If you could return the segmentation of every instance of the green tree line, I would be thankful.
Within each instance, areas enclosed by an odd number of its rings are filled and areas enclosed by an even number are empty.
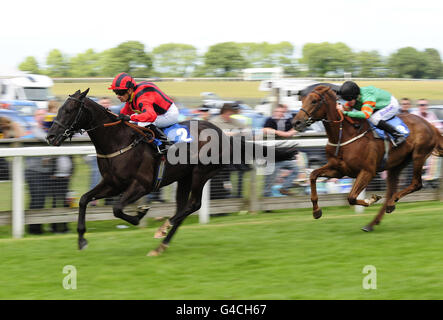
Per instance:
[[[303,46],[300,58],[296,58],[294,45],[286,41],[274,44],[266,42],[257,43],[249,42],[225,42],[212,45],[202,55],[194,45],[178,43],[161,44],[149,52],[143,43],[136,41],[126,41],[113,48],[98,52],[91,49],[71,57],[58,49],[53,49],[48,53],[44,65],[40,65],[35,57],[29,55],[19,66],[20,70],[57,77],[112,77],[121,72],[127,72],[136,77],[233,77],[241,75],[241,69],[253,67],[282,67],[287,75],[294,76],[329,77],[342,76],[344,72],[351,72],[354,77],[387,77],[410,78],[443,78],[443,64],[439,53],[436,49],[430,48],[420,51],[412,47],[403,47],[386,57],[375,51],[354,51],[347,45],[341,42],[335,43],[308,43]]]

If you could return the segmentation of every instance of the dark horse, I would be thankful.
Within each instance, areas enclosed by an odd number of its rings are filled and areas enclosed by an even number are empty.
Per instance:
[[[426,160],[434,151],[436,155],[443,157],[443,137],[434,126],[422,118],[411,114],[400,114],[399,116],[410,129],[410,134],[405,143],[395,148],[390,144],[386,162],[383,167],[386,146],[382,140],[374,138],[367,120],[347,119],[336,107],[337,96],[328,86],[318,86],[303,99],[302,109],[293,119],[294,129],[302,131],[315,121],[323,121],[328,138],[328,143],[326,147],[327,164],[313,171],[310,176],[311,198],[313,205],[313,214],[316,219],[321,217],[322,211],[318,205],[318,197],[316,189],[316,181],[318,177],[340,178],[344,176],[356,178],[355,182],[348,196],[348,200],[351,205],[357,205],[368,206],[382,198],[374,194],[370,199],[358,200],[358,196],[366,187],[379,170],[388,170],[386,200],[375,219],[361,229],[365,231],[372,231],[374,225],[379,224],[385,212],[390,213],[395,210],[395,203],[406,195],[422,188],[422,169]],[[410,185],[403,190],[397,191],[399,173],[412,161],[413,163],[413,177]]]
[[[124,207],[134,202],[144,195],[148,194],[153,190],[158,166],[161,160],[152,141],[154,132],[143,133],[142,128],[126,122],[118,121],[116,115],[90,99],[86,97],[89,89],[84,92],[79,91],[68,97],[58,112],[57,116],[48,132],[47,139],[48,143],[55,146],[61,145],[64,140],[71,137],[75,133],[83,130],[87,131],[96,149],[99,169],[103,178],[97,186],[83,195],[79,201],[78,232],[78,243],[79,249],[83,249],[88,244],[83,235],[86,231],[85,218],[87,204],[92,200],[121,195],[118,202],[113,205],[113,212],[115,216],[137,226],[146,213],[147,209],[139,209],[136,216],[127,215],[123,211]],[[196,141],[196,150],[189,144],[184,144],[188,159],[195,160],[184,163],[171,164],[169,160],[165,162],[163,179],[158,187],[162,187],[177,181],[176,202],[176,213],[162,225],[155,234],[156,239],[165,237],[159,247],[149,253],[149,255],[159,255],[167,248],[172,237],[185,218],[192,213],[200,209],[201,205],[202,190],[206,182],[218,172],[226,162],[221,161],[227,152],[232,152],[235,146],[231,143],[233,139],[224,134],[219,128],[207,121],[198,121],[198,136],[205,129],[212,129],[216,134],[216,138],[209,136],[205,139],[200,137],[193,137]],[[204,164],[200,160],[198,152],[207,147],[211,139],[218,140],[217,159],[213,162]],[[293,158],[296,152],[295,148],[280,148],[264,147],[262,157],[275,151],[275,161]],[[246,147],[249,143],[242,139],[240,145],[242,156],[240,161],[246,161]],[[189,125],[189,121],[182,123]],[[258,156],[258,152],[251,157]]]

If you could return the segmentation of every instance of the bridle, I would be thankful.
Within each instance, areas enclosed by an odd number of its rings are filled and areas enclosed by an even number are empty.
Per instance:
[[[92,131],[100,127],[110,127],[121,123],[123,120],[118,120],[114,122],[110,123],[103,123],[88,129],[75,129],[83,114],[86,110],[85,103],[85,98],[81,99],[69,95],[67,100],[72,100],[76,102],[80,103],[80,109],[77,114],[74,120],[69,127],[66,126],[59,121],[55,119],[54,122],[60,126],[65,130],[62,136],[71,139],[74,134],[78,132],[82,133]],[[109,158],[113,157],[129,150],[137,145],[140,141],[144,140],[148,143],[152,143],[155,138],[155,133],[151,129],[137,126],[137,125],[124,121],[123,122],[129,127],[136,131],[142,136],[138,139],[129,146],[109,155],[101,155],[97,154],[97,156]],[[118,116],[111,111],[104,109],[115,116]],[[149,137],[143,132],[148,132],[151,137]]]
[[[85,109],[86,109],[84,99],[79,99],[70,95],[69,94],[68,100],[73,100],[79,103],[80,103],[80,109],[76,116],[74,120],[69,127],[69,128],[63,124],[59,121],[55,119],[54,122],[55,123],[60,126],[65,130],[62,136],[70,139],[75,133],[83,131],[80,129],[75,129],[76,126],[80,120],[81,117]],[[93,130],[97,128],[98,128],[98,126],[87,130],[84,130],[85,132]]]
[[[342,113],[338,112],[340,116],[340,120],[331,120],[320,118],[314,118],[312,115],[316,113],[322,106],[324,104],[326,104],[326,101],[323,95],[324,94],[322,94],[315,90],[313,90],[310,94],[314,93],[319,96],[320,100],[317,104],[312,112],[310,113],[302,107],[299,111],[303,111],[308,117],[309,118],[305,121],[307,126],[309,126],[315,122],[320,121],[328,123],[340,123],[342,122],[344,118]]]
[[[299,109],[307,114],[308,118],[306,121],[307,126],[308,126],[315,122],[320,120],[325,123],[332,123],[339,124],[338,143],[332,143],[328,140],[327,144],[336,147],[335,154],[336,158],[338,156],[339,150],[341,146],[344,146],[357,140],[364,136],[368,131],[368,130],[357,136],[349,140],[344,143],[341,142],[342,138],[343,130],[343,122],[345,118],[342,112],[338,108],[337,111],[341,119],[337,120],[333,120],[318,118],[316,119],[311,115],[314,114],[320,109],[322,105],[326,103],[325,99],[323,95],[317,91],[314,90],[310,93],[314,93],[320,97],[320,101],[317,104],[311,114],[303,108]],[[355,126],[355,122],[348,117],[346,118],[348,122]]]

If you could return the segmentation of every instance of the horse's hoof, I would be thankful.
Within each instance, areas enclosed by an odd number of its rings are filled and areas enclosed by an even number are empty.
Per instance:
[[[369,225],[367,225],[363,227],[362,226],[361,230],[366,232],[370,232],[373,231],[373,227]]]
[[[372,198],[374,201],[373,203],[375,203],[381,199],[382,197],[378,195],[374,194],[373,193]]]
[[[313,212],[313,216],[316,220],[317,219],[321,218],[322,214],[322,210],[320,209],[318,210]]]
[[[78,241],[78,244],[79,250],[83,250],[87,248],[88,244],[88,243],[86,239],[82,239]]]
[[[395,205],[393,206],[387,206],[386,209],[386,213],[390,214],[391,213],[395,210]]]
[[[146,255],[149,256],[158,256],[164,252],[169,246],[169,245],[162,243],[161,243],[157,249],[151,251]]]
[[[157,250],[154,250],[150,251],[147,255],[147,256],[151,256],[151,257],[155,256],[159,256],[160,254]]]
[[[143,214],[144,215],[149,211],[151,207],[143,205],[144,206],[139,206],[137,207],[137,211],[139,214]]]

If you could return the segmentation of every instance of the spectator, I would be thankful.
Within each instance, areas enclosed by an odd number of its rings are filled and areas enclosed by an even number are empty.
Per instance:
[[[237,196],[241,196],[241,190],[243,183],[243,173],[250,168],[246,165],[232,165],[232,166],[224,168],[215,176],[211,179],[210,198],[213,199],[222,199],[231,197],[232,193],[231,171],[238,171],[238,181]],[[237,103],[225,103],[222,107],[219,115],[210,119],[210,121],[224,131],[229,136],[239,135],[246,127],[243,123],[233,118],[232,115],[239,113],[239,107]]]
[[[51,114],[57,114],[58,112],[59,107],[59,103],[55,100],[50,100],[48,103],[47,112]]]
[[[46,196],[51,188],[50,179],[52,169],[51,164],[51,158],[46,156],[37,156],[33,157],[27,157],[25,160],[25,177],[29,190],[30,198],[29,209],[43,209],[45,205]],[[47,113],[46,109],[37,109],[34,114],[35,123],[32,129],[32,132],[35,137],[41,141],[45,141],[46,135],[44,124],[45,120],[45,116]],[[39,234],[43,233],[43,226],[40,224],[29,224],[28,229],[30,234]]]
[[[278,105],[273,112],[273,116],[267,119],[265,122],[263,130],[264,134],[275,136],[278,139],[287,139],[295,135],[296,131],[292,128],[291,117],[287,117],[287,107],[284,105]],[[283,179],[282,185],[279,192],[284,195],[293,195],[289,189],[293,186],[293,181],[297,178],[298,172],[297,166],[295,160],[287,160],[275,163],[275,166],[272,172],[268,172],[265,177],[264,196],[268,197],[272,196],[272,186],[280,170],[285,169],[289,171]]]
[[[52,203],[52,208],[61,207],[69,207],[70,205],[67,199],[68,194],[69,190],[69,183],[70,183],[73,171],[73,160],[72,156],[63,155],[51,159],[52,161],[51,189]],[[51,223],[51,231],[55,233],[65,233],[69,231],[68,224],[66,223]]]
[[[210,121],[211,122],[223,130],[226,134],[230,136],[239,134],[247,127],[243,123],[233,118],[232,119],[232,115],[239,113],[239,107],[237,103],[225,103],[221,109],[220,114],[212,118]]]
[[[104,108],[109,109],[112,105],[111,99],[107,97],[103,97],[99,99],[98,103],[104,107]]]
[[[410,99],[405,97],[400,100],[400,107],[401,105],[400,113],[404,113],[405,114],[409,113],[409,108],[411,107],[411,103]]]
[[[428,104],[428,100],[423,98],[424,99],[419,99],[417,103],[418,109],[417,111],[414,111],[411,113],[419,116],[425,119],[432,124],[442,133],[443,133],[443,127],[436,115],[431,111],[427,110]]]
[[[50,187],[48,194],[52,199],[52,208],[61,207],[69,207],[69,203],[67,201],[67,197],[69,189],[69,185],[73,170],[73,160],[72,156],[61,155],[63,156],[50,157],[51,174],[49,183]],[[59,107],[58,101],[51,100],[48,106],[48,112],[45,116],[43,123],[43,127],[46,132],[52,125]],[[64,233],[69,231],[67,223],[51,223],[51,231],[55,233]]]
[[[23,128],[17,123],[6,117],[0,117],[0,130],[2,134],[2,138],[19,138],[25,135],[25,132]]]
[[[0,117],[0,138],[8,139],[9,138],[19,138],[23,136],[25,132],[21,126],[17,123],[6,117]],[[0,158],[0,180],[10,180],[10,171],[9,162],[4,158]]]
[[[202,120],[209,121],[209,120],[211,116],[210,109],[204,105],[203,105],[199,107],[198,107],[195,112],[197,114],[195,118],[193,119],[198,120]]]
[[[287,106],[280,104],[275,108],[273,112],[273,116],[268,118],[265,122],[263,127],[263,131],[265,135],[274,135],[276,139],[285,139],[293,137],[296,133],[296,132],[292,125],[292,116],[289,115],[287,111]]]
[[[413,111],[412,113],[421,117],[425,119],[432,124],[443,134],[443,126],[437,117],[433,112],[428,110],[428,100],[423,98],[424,99],[419,99],[417,103],[418,109],[417,111]],[[426,181],[432,180],[428,177],[435,176],[429,172],[435,171],[440,172],[439,168],[441,163],[437,156],[431,155],[426,161],[424,168],[424,174],[423,179]]]

